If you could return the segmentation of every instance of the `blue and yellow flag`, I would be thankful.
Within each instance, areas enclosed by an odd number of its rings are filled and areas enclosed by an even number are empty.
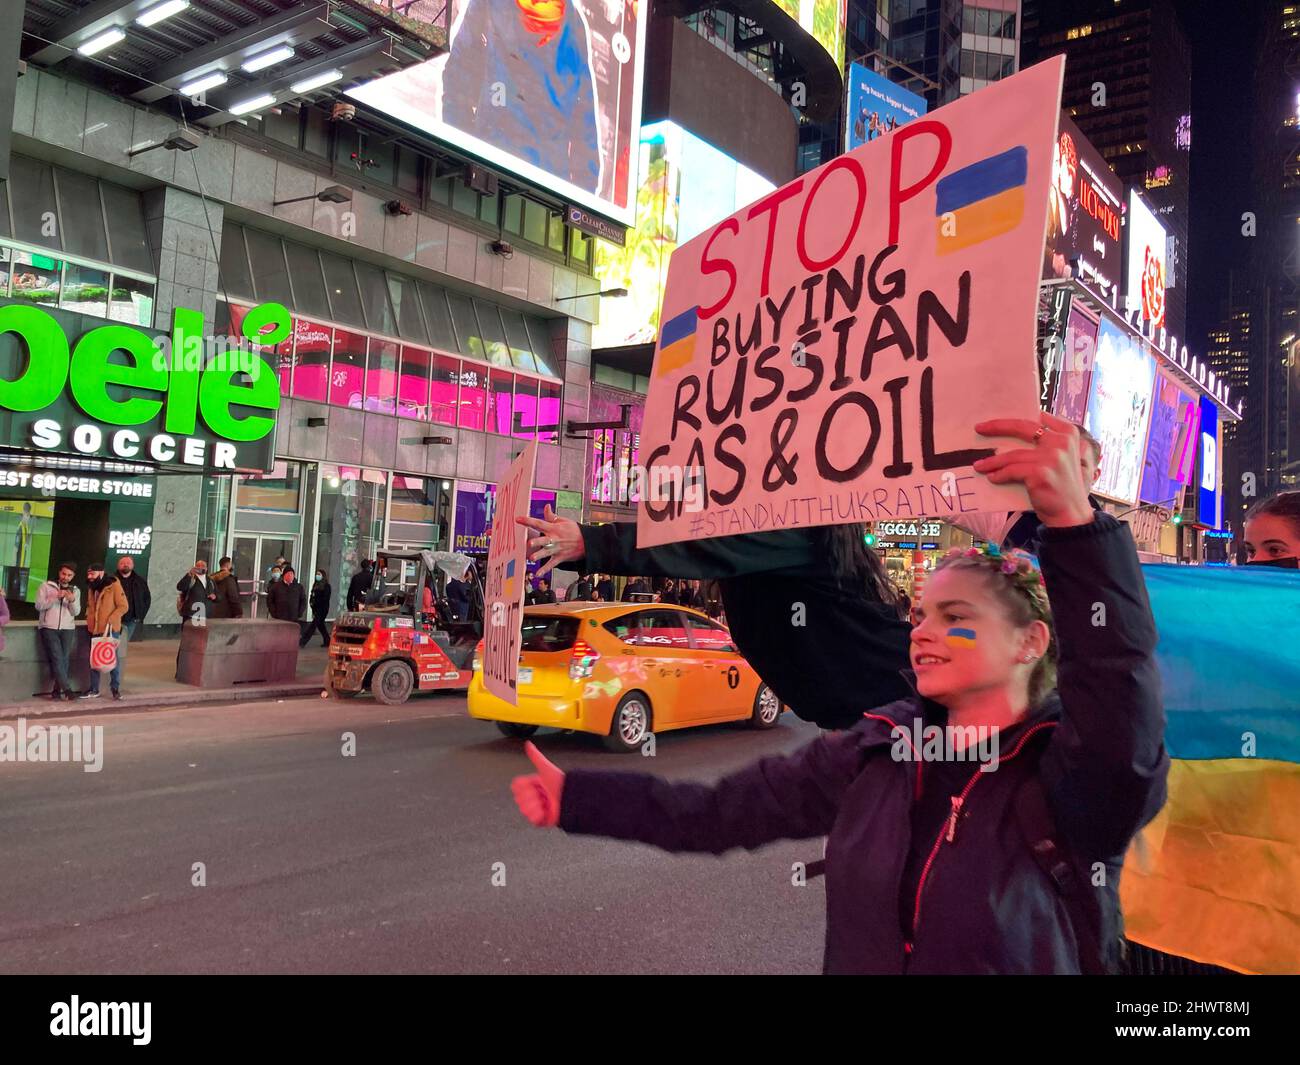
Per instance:
[[[1143,569],[1160,637],[1158,655],[1168,722],[1166,741],[1172,761],[1167,805],[1135,842],[1125,866],[1120,888],[1128,937],[1148,947],[1241,972],[1271,974],[1300,972],[1300,639],[1300,573],[1273,568],[1146,565]]]
[[[698,325],[698,305],[675,316],[663,324],[660,331],[658,356],[654,369],[655,376],[663,376],[689,364],[694,354],[695,335]]]
[[[1027,148],[1018,146],[948,174],[936,184],[936,203],[937,255],[948,254],[1010,231],[1018,225],[1024,214],[1028,161]]]

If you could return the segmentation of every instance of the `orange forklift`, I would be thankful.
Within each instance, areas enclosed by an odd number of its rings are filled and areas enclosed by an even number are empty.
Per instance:
[[[325,678],[326,694],[349,699],[367,690],[384,705],[401,705],[415,692],[466,690],[471,680],[474,649],[483,634],[484,597],[479,568],[468,555],[447,552],[393,550],[379,556],[374,581],[361,609],[338,616],[331,635]],[[469,617],[455,618],[445,591],[448,579],[464,579],[470,586]],[[379,564],[416,563],[416,584],[403,589],[386,589],[386,574]]]

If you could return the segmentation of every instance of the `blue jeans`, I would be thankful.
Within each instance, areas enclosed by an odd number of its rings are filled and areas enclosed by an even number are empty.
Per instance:
[[[73,647],[75,631],[71,629],[56,629],[41,627],[38,631],[47,656],[55,692],[72,692],[68,671],[70,657]]]
[[[117,651],[117,663],[110,673],[110,689],[115,692],[119,690],[121,673],[125,660],[127,646],[137,622],[124,622],[119,631],[109,633],[118,637],[119,641]],[[90,670],[89,691],[99,692],[102,673],[97,670]]]

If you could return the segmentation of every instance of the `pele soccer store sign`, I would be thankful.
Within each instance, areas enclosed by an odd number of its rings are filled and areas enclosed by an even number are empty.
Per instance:
[[[150,465],[166,469],[214,473],[272,469],[275,416],[280,404],[278,375],[261,353],[261,345],[271,346],[288,335],[291,320],[285,307],[266,303],[244,317],[242,338],[206,337],[200,312],[176,307],[169,335],[66,311],[44,309],[18,300],[0,299],[0,445],[31,452]]]

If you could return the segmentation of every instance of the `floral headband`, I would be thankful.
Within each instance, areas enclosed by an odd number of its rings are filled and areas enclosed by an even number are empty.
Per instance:
[[[1046,607],[1046,588],[1038,561],[1034,556],[1020,549],[1002,550],[996,542],[988,542],[984,547],[952,548],[946,553],[940,564],[960,559],[973,559],[985,561],[990,569],[996,568],[998,572],[1010,578],[1016,587],[1038,603],[1039,607]]]

